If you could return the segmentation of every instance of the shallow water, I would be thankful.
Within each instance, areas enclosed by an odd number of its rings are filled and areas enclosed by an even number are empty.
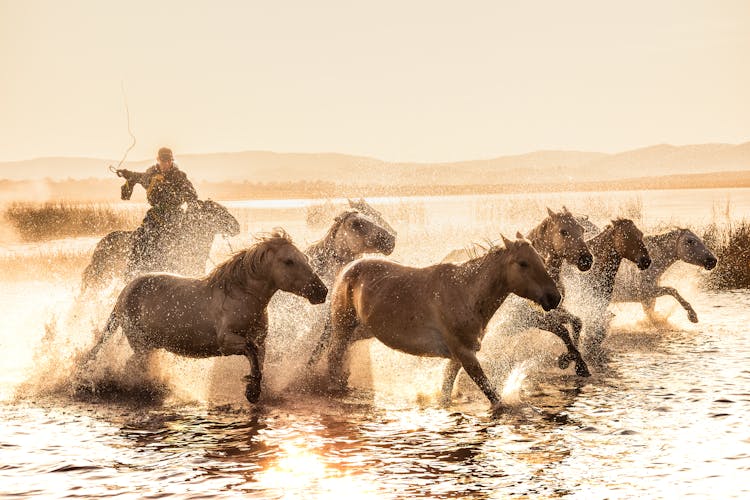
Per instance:
[[[541,331],[507,335],[502,318],[492,324],[483,348],[483,361],[493,382],[506,388],[508,400],[521,399],[512,412],[490,419],[487,400],[463,378],[450,408],[439,408],[434,398],[442,364],[397,354],[375,343],[357,348],[351,394],[337,397],[282,389],[269,390],[260,406],[253,408],[242,399],[239,377],[247,370],[242,359],[188,361],[166,356],[161,360],[160,384],[120,385],[98,394],[73,394],[70,387],[71,359],[90,342],[92,329],[106,315],[106,306],[71,307],[73,284],[36,281],[6,284],[2,292],[4,322],[0,335],[0,493],[4,497],[156,497],[357,498],[501,498],[509,496],[602,498],[690,496],[720,498],[746,498],[750,493],[750,427],[746,424],[750,408],[750,292],[702,292],[695,279],[699,272],[687,266],[675,272],[678,287],[699,313],[700,323],[692,325],[671,299],[660,299],[657,310],[671,317],[658,327],[644,322],[640,307],[629,304],[612,306],[617,316],[604,346],[609,359],[591,366],[594,375],[586,380],[556,369],[554,361],[563,344]],[[280,299],[272,312],[272,334],[281,353],[269,353],[268,383],[295,367],[282,350],[302,340],[284,331],[309,328],[313,316],[297,302]],[[423,229],[406,229],[399,259],[428,260],[446,250],[439,246],[428,257],[414,250]],[[112,358],[121,362],[127,346],[113,346]],[[433,235],[436,242],[455,233],[451,230]],[[371,364],[371,373],[356,373],[362,364]]]

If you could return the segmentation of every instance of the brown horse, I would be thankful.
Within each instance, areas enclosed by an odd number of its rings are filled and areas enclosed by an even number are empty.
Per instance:
[[[607,314],[607,308],[612,298],[615,280],[618,270],[623,259],[631,261],[641,270],[647,269],[651,264],[651,258],[643,240],[643,233],[630,219],[616,218],[597,235],[586,241],[594,256],[594,262],[589,272],[580,276],[584,290],[583,294],[593,321],[589,340],[594,348],[603,340],[606,334]]]
[[[337,216],[326,234],[322,239],[308,247],[304,253],[310,257],[312,267],[327,285],[331,286],[336,275],[345,265],[366,253],[381,253],[385,255],[390,255],[395,247],[395,234],[369,216],[355,210],[343,211]]]
[[[461,264],[442,263],[424,268],[407,267],[383,259],[364,259],[353,262],[342,271],[335,283],[331,301],[333,329],[328,359],[328,376],[333,386],[344,387],[347,381],[342,365],[342,359],[349,345],[354,341],[375,337],[389,347],[414,355],[446,358],[450,360],[443,389],[444,397],[449,400],[453,382],[461,366],[485,394],[496,411],[502,407],[501,399],[486,376],[476,357],[488,322],[508,295],[513,293],[536,302],[546,310],[556,308],[561,297],[540,256],[527,240],[511,241],[503,237],[505,248],[492,247],[485,255]]]
[[[583,271],[589,270],[593,261],[593,257],[584,239],[584,228],[564,205],[562,211],[557,213],[547,208],[548,215],[526,235],[533,246],[544,260],[548,272],[555,281],[559,290],[563,292],[560,276],[562,266],[565,261]],[[560,338],[568,350],[559,358],[558,365],[563,369],[567,368],[571,361],[575,361],[576,373],[580,376],[589,376],[590,373],[576,346],[582,326],[582,321],[561,306],[549,312],[543,312],[524,304],[513,316],[526,327],[532,327],[551,332]],[[476,257],[477,248],[473,249],[454,251],[443,260],[472,256]],[[566,326],[570,324],[570,332]]]
[[[711,270],[717,265],[717,259],[700,238],[688,229],[675,229],[662,234],[645,236],[643,240],[652,259],[651,266],[645,271],[637,272],[632,264],[626,263],[623,268],[617,276],[611,302],[640,302],[647,316],[653,321],[656,317],[654,308],[657,297],[669,295],[675,298],[685,310],[691,322],[698,322],[697,314],[690,304],[679,293],[674,287],[659,286],[659,280],[666,270],[679,260],[694,265],[702,267],[707,270]]]
[[[192,276],[202,276],[205,272],[206,263],[215,235],[234,236],[240,233],[240,224],[223,205],[211,200],[200,201],[188,208],[179,227],[170,228],[160,241],[161,251],[157,271],[171,272]],[[92,254],[90,262],[84,270],[81,285],[81,294],[89,290],[96,292],[104,287],[113,280],[125,278],[131,257],[131,250],[133,246],[133,231],[115,231],[108,234],[98,242]]]
[[[234,355],[246,355],[251,367],[245,391],[246,398],[253,404],[260,398],[261,372],[265,354],[265,341],[268,329],[267,304],[278,289],[304,297],[314,304],[324,303],[328,289],[311,268],[305,255],[295,247],[285,232],[276,231],[249,248],[236,254],[213,270],[208,276],[198,279],[168,274],[145,274],[134,279],[121,292],[100,338],[86,359],[94,359],[105,340],[121,326],[134,353],[129,364],[141,370],[145,369],[150,354],[159,347],[179,355],[197,358]]]

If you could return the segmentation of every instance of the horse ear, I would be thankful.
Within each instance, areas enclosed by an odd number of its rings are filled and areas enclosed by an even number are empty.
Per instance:
[[[550,217],[554,217],[555,215],[555,213],[548,207],[546,207],[548,214]]]
[[[565,205],[563,205],[562,208],[563,212],[567,214],[572,215],[571,213]]]
[[[347,199],[348,203],[351,208],[355,208],[355,203],[352,199],[348,198]]]
[[[510,248],[512,242],[502,234],[501,233],[501,237],[506,248]]]
[[[521,231],[517,231],[516,236],[517,239],[525,239],[524,235],[519,232]]]

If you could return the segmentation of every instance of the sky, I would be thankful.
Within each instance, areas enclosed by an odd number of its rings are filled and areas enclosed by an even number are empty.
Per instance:
[[[458,161],[552,149],[615,152],[656,144],[735,143],[750,141],[750,2],[743,1],[501,1],[378,0],[254,1],[60,1],[0,0],[0,162],[51,156],[79,156],[119,159],[131,143],[125,105],[129,106],[130,126],[137,140],[127,160],[153,158],[159,146],[170,145],[177,154],[259,150],[283,152],[339,152],[396,161]]]

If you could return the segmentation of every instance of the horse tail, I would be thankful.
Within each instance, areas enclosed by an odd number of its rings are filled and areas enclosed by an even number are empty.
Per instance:
[[[97,337],[95,345],[90,350],[85,357],[83,361],[84,364],[95,359],[104,344],[117,330],[121,323],[121,317],[119,313],[117,305],[116,305],[109,317],[103,329],[99,332],[97,332]]]

